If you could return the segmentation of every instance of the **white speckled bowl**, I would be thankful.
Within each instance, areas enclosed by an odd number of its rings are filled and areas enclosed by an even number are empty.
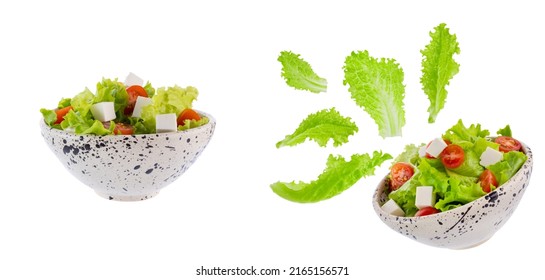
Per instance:
[[[505,224],[517,207],[529,183],[533,164],[532,152],[528,146],[522,143],[524,152],[529,157],[519,171],[508,181],[494,191],[472,202],[449,211],[422,217],[399,217],[391,215],[383,211],[380,206],[388,200],[385,191],[388,187],[386,176],[379,184],[373,196],[373,208],[381,220],[392,229],[409,238],[422,243],[433,246],[454,249],[470,248],[481,244],[488,240],[498,230]]]
[[[71,174],[94,190],[99,195],[110,200],[127,201],[136,201],[148,199],[158,194],[161,189],[175,180],[181,175],[192,165],[208,144],[214,132],[216,123],[212,116],[202,112],[198,112],[210,119],[209,123],[203,126],[179,132],[154,134],[97,136],[93,135],[78,135],[49,127],[43,120],[40,121],[41,133],[49,147]]]

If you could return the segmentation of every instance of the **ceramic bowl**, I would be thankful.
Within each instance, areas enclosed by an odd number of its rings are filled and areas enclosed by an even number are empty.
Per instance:
[[[212,116],[202,112],[198,112],[210,119],[208,124],[184,131],[167,133],[132,135],[111,135],[107,136],[85,135],[78,135],[50,127],[42,120],[40,121],[41,133],[47,145],[69,172],[83,183],[91,188],[99,195],[110,200],[127,201],[137,201],[151,198],[158,194],[161,189],[174,181],[184,173],[195,161],[203,151],[209,142],[214,132],[216,123]]]
[[[380,219],[393,230],[411,239],[431,246],[455,249],[470,248],[482,244],[490,238],[506,223],[517,207],[529,183],[533,164],[533,158],[531,149],[523,143],[523,150],[528,158],[519,171],[508,181],[494,191],[472,202],[451,210],[431,215],[419,217],[398,217],[383,211],[381,207],[388,199],[385,192],[388,188],[387,175],[379,184],[374,194],[372,203],[375,211]]]

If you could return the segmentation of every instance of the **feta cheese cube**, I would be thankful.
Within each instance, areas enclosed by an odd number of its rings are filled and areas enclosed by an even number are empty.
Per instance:
[[[426,155],[426,149],[427,149],[426,145],[424,145],[420,147],[419,150],[419,156],[421,157],[425,157]]]
[[[101,102],[99,103],[93,104],[91,107],[91,112],[94,118],[102,122],[106,122],[115,119],[116,117],[114,106],[114,102]]]
[[[404,216],[405,214],[404,212],[394,200],[390,199],[381,207],[383,211],[384,211],[392,215],[399,216]]]
[[[416,188],[416,193],[415,206],[419,209],[421,209],[427,207],[433,207],[435,204],[435,196],[433,193],[433,186],[420,186]]]
[[[156,115],[156,132],[159,133],[172,132],[176,132],[177,130],[177,118],[176,114],[172,113],[170,114],[160,114]]]
[[[139,96],[137,96],[137,97],[134,109],[132,115],[132,117],[141,117],[141,114],[142,108],[152,103],[152,102],[151,98]]]
[[[502,160],[503,158],[503,153],[492,148],[488,147],[487,147],[485,151],[481,154],[480,160],[480,164],[485,167],[492,165]]]
[[[436,158],[440,155],[443,150],[448,146],[446,142],[442,139],[441,138],[437,138],[433,140],[426,149],[426,153]]]
[[[135,73],[130,72],[126,78],[124,84],[127,87],[134,85],[137,85],[142,86],[144,81],[139,77],[134,74]]]

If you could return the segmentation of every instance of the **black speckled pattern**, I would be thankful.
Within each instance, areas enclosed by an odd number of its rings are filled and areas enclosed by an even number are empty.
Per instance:
[[[105,199],[127,201],[144,200],[155,196],[161,189],[175,180],[191,166],[208,144],[214,132],[216,123],[214,117],[200,112],[209,118],[210,122],[204,126],[180,132],[124,136],[120,135],[112,136],[77,135],[48,127],[42,120],[40,124],[44,140],[62,163],[76,178],[93,189]]]
[[[380,206],[388,200],[384,192],[387,188],[386,177],[382,180],[373,197],[373,207],[379,218],[392,229],[409,238],[428,245],[456,249],[462,249],[476,246],[486,241],[499,229],[505,224],[515,210],[523,195],[529,182],[533,165],[533,158],[531,149],[523,144],[523,148],[528,159],[518,172],[507,182],[494,191],[470,203],[452,210],[430,216],[406,218],[391,215],[383,211]]]

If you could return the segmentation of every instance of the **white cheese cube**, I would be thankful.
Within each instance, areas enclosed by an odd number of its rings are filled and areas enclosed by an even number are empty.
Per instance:
[[[427,149],[426,145],[424,145],[420,147],[419,150],[419,156],[421,157],[425,157],[426,155],[426,149]]]
[[[421,209],[427,207],[433,207],[435,204],[435,196],[433,193],[433,186],[420,186],[416,188],[416,193],[415,206],[419,209]]]
[[[137,96],[137,97],[134,109],[132,115],[132,117],[141,117],[141,114],[142,108],[152,103],[152,102],[151,98],[139,96]]]
[[[487,147],[485,151],[481,154],[480,160],[480,164],[485,167],[492,165],[502,160],[503,158],[503,153],[492,148],[488,147]]]
[[[404,212],[394,200],[390,199],[381,207],[383,211],[384,211],[392,215],[399,216],[404,216],[405,214]]]
[[[176,132],[177,130],[177,118],[176,114],[172,113],[170,114],[160,114],[156,115],[156,132],[159,133],[172,132]]]
[[[115,119],[116,117],[114,106],[114,102],[101,102],[99,103],[93,104],[91,107],[91,112],[94,118],[102,122],[106,122]]]
[[[448,146],[446,142],[442,139],[441,138],[437,138],[433,140],[426,149],[426,153],[436,158],[440,155],[443,150]]]
[[[130,72],[126,78],[124,84],[127,87],[134,85],[137,85],[142,86],[144,81],[139,77],[134,74],[135,73]]]

